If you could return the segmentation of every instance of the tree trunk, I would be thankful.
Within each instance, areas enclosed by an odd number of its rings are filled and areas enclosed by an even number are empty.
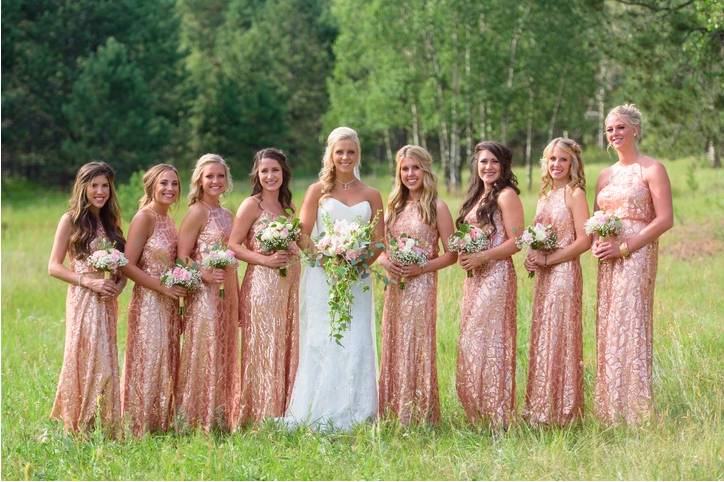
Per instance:
[[[565,86],[566,73],[564,68],[563,75],[560,76],[559,88],[557,93],[554,107],[551,116],[549,124],[548,135],[549,140],[553,138],[553,135],[558,112],[559,112]]]
[[[412,126],[412,143],[416,145],[420,145],[419,123],[419,119],[417,106],[415,101],[411,102]]]
[[[388,128],[384,130],[384,135],[385,151],[388,163],[392,166],[393,172],[395,168],[395,160],[392,153],[391,142]]]
[[[711,168],[721,168],[721,163],[719,151],[716,144],[715,140],[709,137],[707,150]]]
[[[534,96],[532,88],[529,88],[528,94],[529,94],[528,100],[527,119],[526,143],[525,148],[525,160],[527,171],[527,188],[529,192],[532,190],[532,143],[533,121],[533,106]]]

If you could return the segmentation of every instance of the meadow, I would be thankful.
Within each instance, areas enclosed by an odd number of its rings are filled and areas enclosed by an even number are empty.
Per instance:
[[[724,171],[709,169],[702,158],[684,158],[665,161],[673,184],[675,227],[660,240],[654,316],[654,379],[656,418],[639,428],[602,426],[591,415],[595,365],[595,326],[596,260],[587,252],[581,259],[584,272],[584,350],[586,409],[583,422],[565,429],[533,429],[519,419],[506,433],[493,435],[485,426],[469,426],[456,397],[454,379],[460,296],[464,273],[457,265],[440,272],[438,300],[438,368],[442,416],[441,425],[404,427],[389,421],[364,424],[349,433],[320,434],[304,429],[288,432],[269,423],[232,434],[168,434],[116,441],[106,439],[99,430],[84,437],[64,435],[61,424],[48,419],[63,355],[65,284],[47,276],[47,261],[56,224],[67,204],[67,193],[15,181],[4,181],[2,193],[2,479],[524,479],[724,479],[722,414],[723,382],[724,246]],[[518,274],[517,401],[521,411],[525,390],[533,281],[524,274],[521,253],[514,257]],[[235,172],[235,190],[224,203],[233,212],[247,192],[246,174]],[[131,290],[128,286],[121,297],[118,339],[121,358],[125,347],[126,312]],[[534,215],[538,182],[534,182],[534,192],[522,191],[527,223]],[[387,196],[391,177],[380,174],[364,177]],[[590,200],[597,175],[605,164],[587,164]],[[374,284],[378,338],[383,294],[381,283]],[[442,193],[454,213],[460,206],[461,196]],[[299,204],[308,180],[294,181],[295,198]],[[186,210],[182,205],[174,214],[179,221]],[[125,209],[126,224],[134,210]]]

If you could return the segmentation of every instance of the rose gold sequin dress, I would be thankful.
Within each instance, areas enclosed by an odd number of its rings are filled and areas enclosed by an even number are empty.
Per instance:
[[[121,411],[118,360],[116,333],[118,305],[117,298],[102,300],[100,295],[84,287],[69,285],[66,300],[66,327],[64,357],[51,418],[62,420],[66,431],[79,431],[91,429],[94,424],[96,412],[100,415],[100,425],[113,434],[118,434]],[[90,276],[100,277],[99,273],[86,263],[87,255],[78,260],[71,257],[70,268],[74,273],[86,273]],[[105,237],[105,231],[100,223],[95,237],[91,244],[91,252],[95,250],[99,241]]]
[[[262,421],[266,417],[283,417],[291,393],[298,361],[298,332],[300,263],[296,261],[287,266],[287,277],[280,276],[279,270],[252,264],[248,264],[241,288],[239,317],[242,330],[241,385],[239,424]],[[255,236],[264,226],[264,220],[278,217],[264,210],[249,231],[245,245],[257,252],[263,252]]]
[[[583,402],[582,319],[582,280],[580,262],[576,259],[538,270],[535,276],[535,285],[529,356],[528,382],[523,417],[533,424],[564,425],[582,416]],[[552,191],[538,201],[536,218],[534,222],[552,226],[557,236],[559,248],[563,248],[575,241],[575,227],[572,213],[565,203],[565,187]]]
[[[168,429],[172,421],[174,392],[179,356],[180,320],[177,314],[177,301],[154,290],[135,284],[128,312],[128,330],[123,383],[123,416],[130,423],[133,434],[140,437],[144,432],[163,431]],[[177,231],[174,222],[169,216],[161,215],[148,208],[154,219],[153,232],[148,239],[138,262],[138,267],[151,277],[158,278],[174,263],[176,257]]]
[[[191,294],[187,303],[187,310],[183,320],[184,328],[176,394],[176,407],[177,417],[182,426],[199,427],[208,432],[215,427],[224,430],[230,429],[234,414],[238,384],[237,342],[238,292],[237,269],[229,267],[226,271],[224,299],[219,296],[220,286],[216,284],[207,284],[202,282],[202,286]],[[204,252],[218,242],[227,243],[233,220],[231,213],[222,207],[208,207],[209,213],[207,222],[200,232],[191,257],[200,265]]]
[[[514,413],[515,400],[516,310],[516,277],[512,257],[501,260],[491,261],[473,271],[473,276],[465,278],[463,290],[461,323],[458,347],[456,382],[458,396],[470,421],[487,420],[496,428],[507,428]],[[490,248],[500,245],[507,239],[500,210],[493,215],[496,231],[491,239]],[[466,222],[475,223],[475,207],[466,217]]]
[[[404,289],[400,289],[395,281],[387,286],[385,293],[382,327],[381,371],[379,381],[379,412],[382,416],[387,412],[394,413],[404,425],[413,422],[438,422],[440,414],[436,364],[436,319],[437,273],[431,272],[406,280]],[[437,227],[424,224],[416,203],[408,203],[404,210],[400,212],[387,235],[389,240],[404,233],[419,240],[424,248],[429,260],[437,257],[439,237]]]
[[[632,425],[648,417],[652,411],[652,311],[657,262],[658,241],[654,241],[631,253],[629,259],[619,258],[600,262],[598,276],[597,337],[597,375],[595,391],[595,411],[597,416],[607,423],[615,423],[624,420]],[[615,164],[611,170],[608,184],[599,191],[597,199],[598,208],[610,213],[616,211],[622,219],[623,229],[616,241],[621,242],[639,232],[654,218],[655,214],[651,193],[643,179],[640,164],[627,165]]]

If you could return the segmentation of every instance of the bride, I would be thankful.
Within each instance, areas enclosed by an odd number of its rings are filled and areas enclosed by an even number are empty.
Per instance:
[[[328,309],[328,287],[325,273],[320,266],[307,268],[301,282],[299,360],[296,378],[284,421],[288,425],[308,425],[318,429],[346,429],[377,415],[376,359],[372,295],[369,277],[353,284],[352,321],[339,346],[331,336]],[[340,127],[333,130],[328,137],[319,181],[308,187],[300,212],[303,239],[321,233],[323,214],[329,215],[333,221],[339,219],[369,221],[379,211],[380,219],[375,228],[373,242],[383,240],[382,210],[383,206],[380,193],[364,184],[359,178],[360,144],[356,131],[346,127]],[[373,262],[379,254],[378,250],[369,262]]]

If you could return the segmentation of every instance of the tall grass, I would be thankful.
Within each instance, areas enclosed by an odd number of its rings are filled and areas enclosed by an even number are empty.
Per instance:
[[[9,183],[3,186],[2,225],[2,473],[3,479],[530,479],[721,479],[724,475],[722,460],[722,327],[724,272],[724,173],[703,167],[692,170],[693,158],[666,162],[673,185],[676,225],[661,241],[654,314],[654,383],[657,418],[640,428],[608,428],[597,423],[590,411],[595,369],[594,318],[596,261],[588,254],[584,255],[584,346],[586,413],[583,423],[564,429],[533,429],[520,421],[502,436],[468,424],[455,394],[454,377],[462,271],[455,266],[440,273],[438,313],[438,357],[442,418],[439,427],[403,427],[388,421],[361,425],[349,433],[324,435],[304,430],[287,432],[268,424],[233,434],[164,434],[117,442],[95,432],[85,437],[65,436],[60,425],[48,419],[63,355],[65,285],[47,276],[46,265],[57,221],[66,205],[68,195],[25,184]],[[533,281],[523,275],[522,255],[517,255],[518,299],[517,401],[523,403],[527,370],[527,355]],[[126,310],[131,290],[127,288],[120,299],[119,350],[124,353],[126,332]],[[536,194],[522,194],[528,223],[534,214]],[[367,180],[387,194],[390,179],[378,176]],[[381,317],[382,287],[374,286],[378,328]],[[245,195],[236,191],[225,203],[233,211]],[[588,177],[591,186],[603,165],[587,165]],[[444,195],[454,213],[460,206],[460,196]],[[299,204],[306,182],[295,181],[295,198]],[[186,209],[181,207],[173,214],[179,221]],[[125,210],[126,222],[134,212]]]

